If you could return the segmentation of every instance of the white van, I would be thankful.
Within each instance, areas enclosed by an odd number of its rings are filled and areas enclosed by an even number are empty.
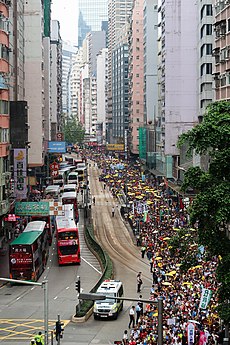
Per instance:
[[[47,199],[51,199],[58,200],[59,196],[60,196],[60,192],[61,190],[59,185],[51,185],[47,186],[44,192],[44,198]]]
[[[77,190],[77,185],[73,183],[71,184],[64,185],[62,191],[63,193],[68,192],[76,192]]]
[[[70,184],[75,184],[73,183],[77,184],[78,182],[78,172],[70,172],[68,175],[67,179],[67,183]]]
[[[123,308],[123,300],[118,300],[120,299],[118,298],[123,296],[123,285],[121,281],[119,280],[105,280],[100,286],[98,289],[96,293],[98,294],[105,295],[109,297],[114,297],[114,299],[108,299],[95,301],[94,306],[94,319],[111,317],[112,318],[117,319],[118,315],[118,314]]]

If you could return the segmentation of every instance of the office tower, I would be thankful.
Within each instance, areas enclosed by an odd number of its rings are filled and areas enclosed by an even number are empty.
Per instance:
[[[79,0],[78,4],[79,8],[78,23],[78,47],[82,46],[83,41],[85,38],[87,33],[93,31],[107,31],[107,23],[108,19],[107,10],[107,0]]]
[[[71,42],[63,42],[62,49],[62,109],[64,117],[67,117],[71,115],[71,102],[70,81],[70,74],[72,67],[73,57],[75,53],[76,55],[77,49]]]
[[[106,123],[107,121],[106,136],[106,141],[110,143],[113,141],[112,136],[113,138],[112,111],[112,82],[113,84],[112,77],[112,69],[114,68],[112,65],[112,57],[113,51],[117,43],[117,35],[119,35],[120,30],[127,22],[131,14],[133,2],[133,0],[115,1],[117,0],[109,0],[108,3],[108,101],[107,116]]]

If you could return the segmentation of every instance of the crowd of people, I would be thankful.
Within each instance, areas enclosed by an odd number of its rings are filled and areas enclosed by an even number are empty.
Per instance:
[[[150,300],[156,300],[159,296],[163,297],[163,344],[185,345],[196,344],[203,345],[222,344],[224,335],[216,310],[217,304],[216,293],[218,286],[215,276],[217,262],[221,259],[216,257],[207,259],[204,247],[197,245],[192,239],[197,227],[190,228],[189,216],[181,198],[173,193],[169,188],[166,180],[159,181],[152,176],[145,174],[138,162],[128,163],[115,157],[105,156],[101,160],[101,155],[95,155],[91,153],[87,157],[95,161],[100,171],[100,179],[106,188],[108,187],[115,198],[124,198],[127,208],[122,214],[129,223],[136,238],[136,242],[140,249],[140,256],[145,260],[149,260],[150,273],[152,277],[152,286],[150,290]],[[125,330],[122,343],[131,345],[140,344],[144,345],[151,344],[157,344],[157,337],[158,315],[156,305],[151,303],[143,305],[140,301],[130,309],[129,331]],[[197,264],[186,271],[181,270],[181,258],[177,252],[172,255],[170,241],[179,229],[186,229],[191,252],[197,251]],[[140,292],[142,284],[141,271],[137,277],[137,291]]]

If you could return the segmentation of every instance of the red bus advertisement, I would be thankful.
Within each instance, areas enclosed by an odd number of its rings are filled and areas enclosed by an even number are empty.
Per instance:
[[[46,224],[45,228],[47,232],[48,240],[50,246],[52,243],[52,239],[54,231],[54,220],[52,220],[52,218],[53,216],[46,215],[48,216],[41,216],[37,215],[35,216],[31,216],[31,221],[35,221],[38,220],[46,222]]]
[[[79,234],[74,218],[74,210],[73,205],[65,205],[65,215],[61,216],[56,216],[57,246],[58,261],[59,265],[62,265],[74,263],[80,264],[81,261],[80,252]]]
[[[62,204],[65,205],[72,205],[74,209],[74,213],[75,217],[74,218],[77,224],[79,220],[78,206],[77,197],[77,192],[73,192],[73,191],[71,192],[65,192],[63,193],[61,198],[62,200]]]
[[[22,280],[37,281],[39,277],[43,272],[47,262],[49,251],[48,238],[46,228],[45,230],[46,223],[42,221],[35,221],[33,222],[29,222],[24,230],[15,240],[10,243],[9,252],[9,258],[10,278]]]

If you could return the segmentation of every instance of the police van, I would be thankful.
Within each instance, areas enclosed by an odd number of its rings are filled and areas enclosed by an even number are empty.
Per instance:
[[[118,315],[118,314],[123,308],[123,301],[118,298],[123,296],[123,285],[121,281],[119,280],[105,280],[99,287],[96,292],[97,294],[104,295],[110,297],[109,299],[95,301],[94,306],[94,319],[103,318],[112,318],[117,319]]]

